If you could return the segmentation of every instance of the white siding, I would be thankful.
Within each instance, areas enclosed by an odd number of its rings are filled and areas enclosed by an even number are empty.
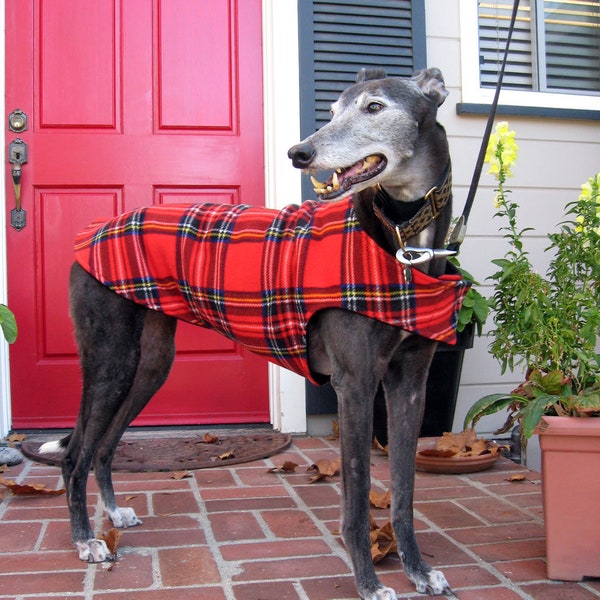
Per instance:
[[[496,120],[506,120],[517,133],[519,156],[510,185],[514,198],[520,204],[519,225],[535,227],[537,232],[528,235],[527,245],[534,266],[543,272],[548,261],[542,250],[547,246],[545,234],[561,221],[565,204],[577,198],[580,184],[600,170],[600,122],[544,118],[499,116]],[[453,166],[454,199],[455,213],[461,213],[471,178],[487,117],[456,115],[456,104],[464,100],[462,95],[465,84],[462,80],[460,0],[426,0],[428,65],[439,67],[443,72],[450,95],[440,109],[439,120],[445,127],[449,136]],[[470,220],[466,240],[461,249],[461,263],[483,283],[494,270],[491,259],[503,256],[506,249],[505,243],[498,231],[501,221],[492,218],[494,179],[484,170]],[[466,353],[453,431],[461,430],[463,419],[471,403],[487,393],[511,391],[520,381],[520,373],[500,375],[500,366],[487,352],[489,341],[483,337],[475,340],[475,347]],[[504,414],[481,420],[479,431],[490,432],[504,422]],[[466,0],[461,9],[470,10],[476,11],[476,0]],[[485,286],[481,292],[489,295],[491,288]]]

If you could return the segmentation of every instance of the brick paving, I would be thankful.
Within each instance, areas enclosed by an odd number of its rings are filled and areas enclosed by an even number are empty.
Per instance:
[[[340,476],[310,485],[306,467],[323,458],[338,456],[338,442],[321,438],[296,438],[291,449],[270,459],[229,467],[193,471],[190,478],[175,480],[170,473],[116,473],[115,486],[121,505],[133,507],[144,524],[124,531],[120,541],[118,561],[114,564],[88,565],[80,562],[70,545],[68,515],[64,496],[13,496],[6,488],[0,489],[0,600],[67,598],[72,599],[135,600],[343,600],[357,598],[347,555],[339,535]],[[543,520],[539,475],[501,458],[491,470],[463,476],[419,473],[416,482],[415,524],[422,552],[433,567],[443,570],[459,600],[583,600],[600,598],[600,579],[591,579],[576,584],[546,580]],[[62,485],[59,469],[27,461],[2,473],[4,478],[55,489]],[[404,575],[398,555],[391,555],[376,567],[382,581],[396,590],[399,598],[420,598]],[[372,451],[372,488],[382,491],[388,488],[389,472],[385,455]],[[97,532],[107,531],[111,526],[104,516],[94,482],[90,480],[88,501]],[[267,473],[268,469],[281,464],[288,459],[300,465],[295,473]],[[372,509],[376,521],[382,525],[388,519],[389,510]],[[519,483],[506,481],[512,473],[524,473],[527,479]]]

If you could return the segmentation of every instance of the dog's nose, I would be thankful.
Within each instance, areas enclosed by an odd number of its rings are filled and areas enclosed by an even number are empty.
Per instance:
[[[312,145],[308,143],[300,143],[290,148],[288,152],[288,156],[292,161],[293,166],[297,168],[305,168],[309,167],[314,158],[316,151]]]

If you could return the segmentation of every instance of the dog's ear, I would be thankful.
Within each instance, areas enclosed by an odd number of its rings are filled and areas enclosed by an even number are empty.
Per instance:
[[[385,70],[377,68],[375,69],[370,69],[362,68],[357,75],[356,83],[361,83],[365,81],[377,79],[382,79],[386,77],[386,73]]]
[[[423,70],[414,73],[411,79],[421,90],[425,95],[433,100],[439,107],[444,101],[449,93],[446,89],[441,71],[435,67]]]

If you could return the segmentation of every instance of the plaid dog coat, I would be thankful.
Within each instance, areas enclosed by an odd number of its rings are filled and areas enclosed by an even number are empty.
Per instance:
[[[405,280],[403,265],[377,245],[362,229],[356,217],[351,198],[335,202],[307,201],[300,206],[290,205],[280,211],[243,205],[212,204],[155,206],[132,211],[102,224],[94,223],[77,236],[75,250],[78,263],[103,284],[128,299],[193,324],[214,329],[270,360],[318,383],[307,366],[307,327],[311,316],[321,309],[337,308],[356,312],[431,339],[454,344],[458,311],[469,285],[456,274],[433,278],[414,268],[410,283]]]

